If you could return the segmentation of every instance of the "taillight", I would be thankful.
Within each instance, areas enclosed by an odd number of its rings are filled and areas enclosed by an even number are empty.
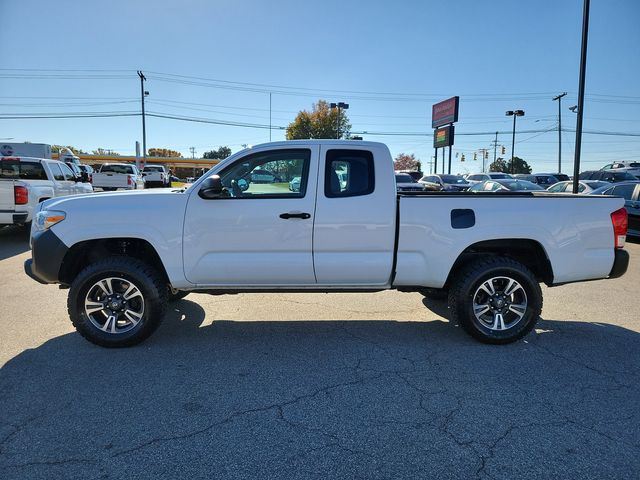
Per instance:
[[[89,174],[88,177],[89,184],[90,182],[91,184],[93,180],[92,175],[93,174]]]
[[[127,177],[128,185],[132,185],[133,183],[131,176],[129,176]]]
[[[28,204],[28,191],[26,187],[24,186],[14,186],[14,196],[15,204],[18,205],[23,205]]]
[[[628,216],[627,212],[625,208],[621,208],[611,213],[611,220],[613,225],[615,245],[615,248],[623,248],[625,244],[626,237],[628,226]]]

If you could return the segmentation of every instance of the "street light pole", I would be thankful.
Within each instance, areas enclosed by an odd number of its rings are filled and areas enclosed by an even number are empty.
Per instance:
[[[551,100],[558,101],[558,173],[562,173],[561,168],[562,170],[561,163],[561,135],[562,131],[561,126],[561,101],[562,97],[566,96],[568,92],[565,92],[555,97]]]
[[[336,125],[336,139],[340,139],[340,117],[341,109],[345,110],[349,108],[349,104],[343,102],[339,102],[337,103],[330,103],[330,108],[332,109],[337,108],[337,112],[338,112],[337,116]]]
[[[143,164],[146,164],[146,157],[147,153],[146,144],[146,135],[145,114],[145,100],[144,102],[145,96],[149,94],[144,89],[144,81],[146,81],[146,77],[144,75],[142,71],[137,71],[138,76],[140,77],[141,87],[141,100],[142,116],[143,150]]]
[[[511,164],[511,168],[510,168],[512,175],[514,172],[514,154],[515,140],[516,118],[518,116],[524,116],[525,112],[522,110],[516,110],[512,111],[507,111],[505,116],[513,116],[513,122],[512,141]]]
[[[584,96],[586,69],[588,33],[589,15],[590,0],[584,0],[583,15],[582,38],[580,65],[577,117],[574,167],[573,186],[573,194],[578,193],[579,181],[581,147],[582,129],[584,106]]]

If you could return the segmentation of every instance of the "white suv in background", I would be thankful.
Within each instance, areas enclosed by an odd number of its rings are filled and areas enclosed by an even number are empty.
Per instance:
[[[500,179],[510,179],[514,177],[510,174],[499,172],[488,172],[486,173],[469,174],[465,179],[468,183],[472,185],[478,183],[489,180]]]

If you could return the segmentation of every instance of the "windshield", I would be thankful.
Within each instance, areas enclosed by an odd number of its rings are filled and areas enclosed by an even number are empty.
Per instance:
[[[37,162],[9,161],[4,160],[0,162],[0,179],[11,179],[34,180],[47,180],[47,177],[41,163]]]
[[[414,183],[413,179],[410,175],[406,174],[396,174],[395,176],[397,184],[398,183]]]
[[[463,184],[467,183],[465,179],[461,176],[457,175],[440,175],[440,177],[443,181],[444,183],[451,184]]]
[[[508,179],[512,178],[511,175],[507,174],[497,173],[491,173],[489,174],[492,179]]]

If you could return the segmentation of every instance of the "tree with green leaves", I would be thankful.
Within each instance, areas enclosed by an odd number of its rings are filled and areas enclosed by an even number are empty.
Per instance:
[[[148,148],[148,157],[176,157],[180,158],[183,155],[179,152],[174,150],[163,148]]]
[[[344,138],[346,139],[350,137],[351,125],[344,109],[331,109],[328,102],[320,100],[313,105],[311,111],[302,110],[297,115],[293,122],[289,124],[286,130],[286,137],[288,140],[301,139],[327,139]]]
[[[221,160],[226,158],[232,154],[231,149],[227,146],[220,146],[219,148],[214,150],[208,151],[203,153],[203,158],[208,159],[217,159]]]
[[[511,159],[507,160],[503,158],[499,157],[493,162],[489,166],[489,171],[494,172],[498,172],[520,174],[527,174],[531,173],[532,169],[527,162],[520,158],[516,156],[513,160],[513,170]]]
[[[52,153],[57,153],[59,154],[64,148],[71,150],[74,155],[86,154],[88,153],[82,150],[82,149],[71,146],[57,145],[52,145],[51,148]]]
[[[420,171],[421,167],[420,161],[416,158],[414,154],[399,153],[394,160],[394,170],[407,170]]]
[[[120,156],[120,154],[110,149],[98,148],[92,151],[93,156],[94,155],[105,156]]]

